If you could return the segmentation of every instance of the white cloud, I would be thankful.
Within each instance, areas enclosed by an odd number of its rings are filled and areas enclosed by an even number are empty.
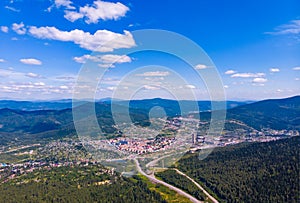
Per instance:
[[[280,69],[278,68],[270,68],[269,71],[273,73],[278,72],[280,72]]]
[[[163,77],[145,77],[144,79],[149,81],[156,82],[165,80],[165,78]]]
[[[73,83],[69,81],[60,81],[56,80],[56,77],[52,78],[44,78],[37,74],[33,73],[26,73],[5,69],[0,69],[0,78],[1,76],[0,85],[0,93],[10,93],[9,97],[10,96],[18,98],[20,97],[24,98],[28,94],[34,95],[34,97],[31,96],[30,98],[41,98],[40,96],[45,94],[51,96],[48,98],[53,98],[53,94],[61,94],[67,98],[72,96]],[[33,82],[28,79],[28,77],[32,77],[35,81]],[[38,81],[38,78],[43,79]]]
[[[54,2],[56,7],[59,8],[60,7],[64,7],[68,9],[75,9],[75,7],[74,6],[70,6],[72,5],[72,1],[68,0],[55,0],[55,2]]]
[[[148,85],[144,85],[143,88],[147,90],[160,90],[161,88],[157,86]]]
[[[62,89],[69,89],[69,87],[65,85],[63,85],[58,88]]]
[[[51,6],[46,9],[48,12],[52,12],[51,11],[53,7],[60,8],[62,7],[66,9],[76,9],[73,5],[72,7],[73,2],[70,0],[56,0],[53,2],[55,3],[51,5]]]
[[[235,73],[237,72],[233,70],[227,70],[225,73],[225,74],[230,75],[234,74]]]
[[[40,78],[41,76],[37,74],[33,73],[29,72],[31,73],[27,73],[25,76],[32,78]]]
[[[265,75],[265,73],[237,73],[230,76],[233,78],[238,78],[236,77],[245,78],[251,78],[260,77],[264,77]]]
[[[190,89],[194,89],[197,88],[193,85],[185,85],[185,87]]]
[[[152,77],[159,77],[168,76],[170,73],[167,71],[154,71],[150,72],[145,72],[141,74],[136,74],[136,76]]]
[[[78,63],[84,63],[92,56],[90,55],[85,55],[78,57],[74,57],[73,60]]]
[[[293,70],[297,70],[295,71],[300,70],[300,66],[298,67],[294,67]]]
[[[208,66],[203,64],[197,64],[195,67],[195,69],[200,70],[200,69],[204,69],[208,68]]]
[[[40,27],[30,26],[28,32],[33,36],[37,38],[44,39],[48,39],[62,41],[68,41],[77,44],[82,48],[93,51],[105,52],[109,52],[115,49],[124,48],[130,48],[136,45],[132,35],[129,31],[124,31],[124,34],[115,33],[107,30],[99,30],[92,34],[77,29],[69,31],[62,31],[54,27]]]
[[[264,83],[268,81],[266,78],[254,78],[252,82],[257,83]]]
[[[291,21],[287,24],[282,25],[275,28],[275,31],[271,32],[266,32],[266,34],[278,35],[293,34],[299,34],[300,32],[300,20],[293,20]]]
[[[108,90],[112,91],[116,89],[116,87],[114,86],[109,86],[111,87],[107,87],[107,91]]]
[[[26,33],[26,29],[24,24],[22,21],[20,24],[14,23],[12,24],[12,28],[17,34],[22,35]]]
[[[72,59],[78,63],[86,63],[88,59],[89,60],[96,62],[100,62],[100,64],[98,64],[99,67],[104,68],[111,68],[116,67],[112,64],[130,63],[132,60],[129,56],[125,55],[117,55],[111,54],[107,54],[105,55],[97,55],[93,56],[89,55],[84,55],[80,57],[75,57]]]
[[[64,81],[74,81],[76,78],[75,74],[74,76],[70,75],[61,75],[63,76],[58,76],[53,79],[53,80]]]
[[[262,87],[266,85],[263,83],[252,83],[253,86],[258,86]]]
[[[228,89],[230,87],[228,85],[224,85],[224,88]]]
[[[104,55],[100,56],[100,62],[105,63],[127,63],[132,61],[132,59],[126,55],[120,55],[106,54],[108,55]]]
[[[2,32],[7,33],[9,29],[7,26],[1,26],[0,28]]]
[[[85,16],[81,13],[80,13],[73,11],[65,11],[65,13],[64,17],[68,20],[72,22],[73,22],[79,19],[84,17]]]
[[[88,5],[79,8],[79,12],[71,11],[65,11],[65,14],[66,13],[64,17],[72,22],[73,22],[78,19],[83,18],[84,18],[86,23],[90,24],[91,23],[98,23],[99,20],[116,20],[124,16],[129,10],[129,8],[123,4],[119,2],[116,3],[112,2],[107,2],[99,0],[95,0],[97,1],[94,1],[92,6]]]
[[[9,6],[5,6],[5,8],[11,11],[15,12],[19,12],[21,11],[17,9]]]
[[[37,82],[33,84],[36,86],[45,86],[45,83],[41,82]]]
[[[32,65],[42,65],[42,62],[40,60],[32,58],[28,58],[24,59],[20,59],[20,63],[21,62],[25,64]]]
[[[0,67],[0,77],[6,77],[14,74],[11,74],[14,72],[10,70],[2,69]]]
[[[43,78],[42,76],[34,73],[26,73],[15,71],[12,69],[0,69],[0,77],[2,77],[6,79],[7,80],[1,79],[0,81],[6,83],[10,81],[27,81],[28,79],[28,77],[33,78]]]
[[[0,58],[0,62],[5,62],[5,60]]]
[[[98,67],[103,68],[113,68],[116,67],[112,64],[98,64]]]

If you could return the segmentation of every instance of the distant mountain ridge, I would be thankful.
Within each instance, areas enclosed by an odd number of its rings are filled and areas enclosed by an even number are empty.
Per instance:
[[[60,110],[70,108],[72,107],[72,100],[67,100],[47,101],[24,101],[4,100],[0,100],[0,109],[7,108],[17,110],[29,111],[42,110]]]
[[[249,125],[257,129],[266,128],[270,128],[279,130],[284,129],[291,129],[300,130],[300,96],[295,96],[290,98],[280,99],[273,99],[265,100],[241,106],[228,110],[227,117],[229,119],[233,119],[240,120]]]
[[[15,139],[19,140],[44,139],[55,139],[60,137],[77,135],[73,122],[72,109],[54,110],[46,110],[30,111],[14,110],[5,108],[0,110],[0,144],[2,144]],[[232,119],[241,121],[249,126],[257,129],[268,128],[280,130],[285,129],[300,130],[300,96],[296,96],[291,98],[271,100],[267,100],[238,106],[227,111],[227,119]],[[151,107],[156,106],[166,107],[169,111],[169,116],[174,116],[178,111],[178,102],[159,99],[154,99],[149,101],[139,100],[134,101],[130,106],[130,115],[132,120],[143,125],[148,125],[149,121],[149,111]],[[111,105],[114,105],[114,109],[118,109],[122,112],[128,108],[121,103],[125,101],[119,101],[115,104],[105,101],[96,103],[96,111],[98,122],[103,130],[108,133],[116,131],[111,112]],[[77,107],[79,111],[85,111],[90,108],[91,103],[87,103]],[[209,119],[211,112],[203,112],[200,116],[201,119]],[[123,114],[118,115],[121,119]],[[89,125],[88,120],[85,125]]]
[[[61,110],[65,109],[72,108],[73,105],[77,106],[87,101],[76,101],[72,103],[72,99],[61,99],[63,100],[41,101],[26,101],[4,100],[0,100],[0,109],[8,108],[9,109],[26,111],[49,110]],[[177,103],[177,101],[173,100],[157,98],[152,98],[154,99],[134,100],[130,101],[134,108],[143,108],[146,106],[152,106],[157,103],[161,104],[164,103],[170,108],[174,107],[173,103]],[[119,105],[123,105],[129,101],[124,100],[107,98],[103,98],[94,102],[107,103],[107,104],[114,103]],[[200,111],[207,111],[211,109],[211,101],[207,101],[203,100],[204,101],[197,101]],[[227,101],[227,109],[246,104],[251,103],[251,101]],[[188,107],[192,103],[196,102],[187,100],[185,101],[181,101],[181,103]],[[189,111],[195,110],[194,108]]]

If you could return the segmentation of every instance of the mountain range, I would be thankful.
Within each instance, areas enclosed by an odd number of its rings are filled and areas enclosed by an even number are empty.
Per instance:
[[[72,109],[70,108],[59,110],[35,110],[25,111],[18,108],[14,109],[4,108],[0,110],[0,144],[5,144],[9,142],[23,142],[41,139],[55,139],[61,137],[76,135],[72,114]],[[267,100],[252,103],[232,102],[228,102],[227,105],[238,105],[227,110],[227,119],[233,119],[244,123],[256,129],[269,128],[279,130],[285,129],[288,130],[300,130],[300,96],[289,97],[291,98]],[[152,107],[159,106],[165,109],[166,114],[170,117],[175,116],[181,113],[178,102],[172,100],[160,99],[151,99],[149,100],[135,100],[129,102],[129,110],[130,116],[133,122],[142,125],[149,125],[149,112]],[[95,104],[87,102],[76,107],[76,110],[84,112],[90,109],[90,105],[95,105],[95,110],[97,119],[100,126],[104,132],[111,133],[115,132],[114,122],[111,111],[112,107],[117,111],[118,116],[122,119],[122,112],[129,111],[125,101],[110,102],[111,100],[96,102]],[[207,111],[200,113],[200,119],[209,119],[211,112]],[[200,110],[204,104],[209,111],[210,102],[197,102]],[[184,101],[183,104],[188,106],[190,101]],[[64,102],[60,102],[55,108],[59,108],[63,106],[57,107]],[[190,112],[181,112],[187,116]],[[11,105],[16,103],[9,101]],[[71,101],[65,101],[66,105]],[[42,104],[46,106],[47,102]],[[27,104],[32,104],[32,101]]]

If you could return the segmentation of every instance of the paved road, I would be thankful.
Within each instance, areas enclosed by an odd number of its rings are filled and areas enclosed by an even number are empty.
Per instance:
[[[153,160],[150,162],[146,164],[146,168],[154,166],[158,161],[163,159],[169,156],[173,155],[174,154],[170,154],[163,156]]]
[[[199,189],[203,191],[203,192],[212,202],[217,203],[218,203],[218,200],[217,200],[212,196],[201,186],[195,181],[187,175],[177,169],[174,169],[177,173],[183,176],[184,176],[194,183]]]
[[[172,190],[176,191],[177,193],[186,197],[192,201],[192,202],[197,203],[201,203],[201,201],[200,201],[191,195],[178,188],[167,183],[156,178],[153,174],[151,175],[146,174],[141,168],[139,163],[137,159],[134,159],[134,161],[135,161],[138,172],[145,176],[150,180],[153,182],[158,183],[167,187],[171,189]]]

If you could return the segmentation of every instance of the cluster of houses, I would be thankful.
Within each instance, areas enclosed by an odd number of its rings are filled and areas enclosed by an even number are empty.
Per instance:
[[[166,149],[170,145],[175,142],[175,137],[161,137],[157,138],[144,140],[139,140],[127,138],[117,138],[109,140],[110,144],[116,147],[118,150],[125,151],[138,154],[142,154],[154,152]]]

